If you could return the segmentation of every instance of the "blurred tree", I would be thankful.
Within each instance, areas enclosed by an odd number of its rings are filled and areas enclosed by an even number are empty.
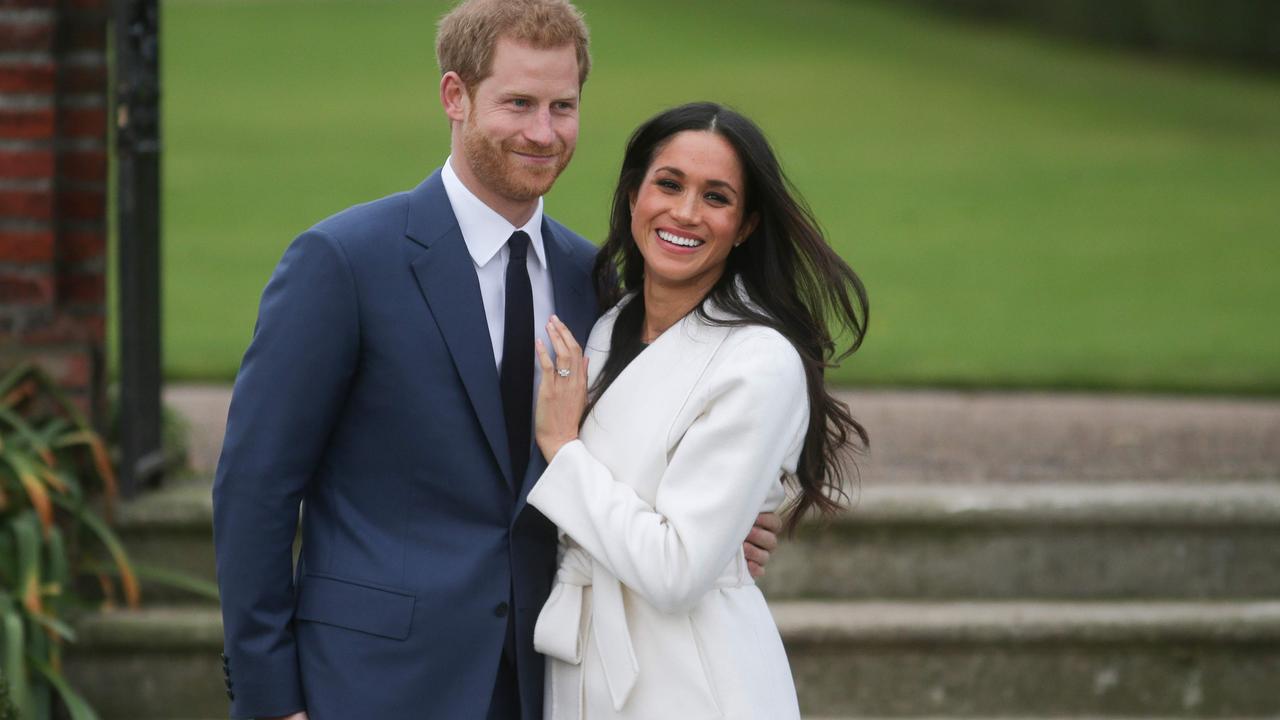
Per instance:
[[[1280,68],[1280,3],[1269,0],[1041,0],[1037,2],[1018,0],[918,0],[925,5],[985,20],[1010,20],[1020,22],[1057,34],[1173,54],[1221,59],[1272,68]]]

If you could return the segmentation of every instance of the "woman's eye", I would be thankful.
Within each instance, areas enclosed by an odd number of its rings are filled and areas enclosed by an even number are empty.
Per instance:
[[[666,179],[662,179],[657,181],[657,185],[665,189],[671,190],[675,191],[680,189],[679,184],[672,180]]]
[[[718,193],[708,193],[704,197],[709,201],[719,204],[728,204],[729,202],[727,197]]]

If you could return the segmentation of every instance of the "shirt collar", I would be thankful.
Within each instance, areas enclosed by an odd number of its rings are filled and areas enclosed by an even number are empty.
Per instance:
[[[513,232],[521,229],[530,236],[531,244],[538,262],[546,269],[546,260],[542,233],[543,199],[539,197],[534,213],[524,226],[516,227],[487,205],[466,187],[452,168],[452,155],[446,161],[441,172],[443,184],[469,253],[478,268],[488,264],[504,246]]]

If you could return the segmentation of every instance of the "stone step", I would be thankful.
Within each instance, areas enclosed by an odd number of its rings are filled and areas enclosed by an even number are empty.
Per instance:
[[[825,527],[805,526],[775,552],[761,586],[772,600],[801,598],[1022,599],[1216,599],[1280,598],[1280,482],[1188,483],[1113,483],[864,485],[853,508]]]
[[[804,712],[811,714],[886,717],[1155,717],[1280,717],[1280,695],[1275,689],[1280,673],[1280,602],[1078,603],[941,603],[793,602],[772,605],[786,644]]]
[[[1280,717],[1280,694],[1274,690],[1280,675],[1280,602],[956,603],[777,602],[771,605],[787,648],[804,711],[814,717],[1112,717]],[[97,614],[79,622],[80,641],[68,653],[66,670],[106,720],[220,716],[227,711],[220,670],[221,626],[218,610],[202,606]]]
[[[90,615],[77,622],[78,642],[67,649],[64,667],[72,682],[105,720],[165,720],[176,717],[226,717],[229,705],[225,693],[221,666],[222,632],[220,612],[216,607],[191,606],[149,608],[137,611],[119,611]]]
[[[117,515],[115,529],[134,563],[176,573],[208,583],[216,583],[216,570],[212,538],[212,515],[211,482],[208,478],[194,477],[176,480],[157,490],[145,492],[135,499],[122,504]],[[143,598],[145,604],[212,603],[209,599],[182,589],[149,580],[145,576],[142,580]]]
[[[1280,482],[1159,483],[1115,483],[866,485],[857,496],[856,505],[828,526],[805,525],[795,538],[785,539],[761,584],[769,598],[1064,599],[1127,599],[1280,598]],[[215,579],[209,479],[191,478],[147,494],[122,506],[116,526],[135,562],[177,571],[212,583]],[[208,602],[187,592],[144,582],[144,597],[148,603]]]
[[[990,717],[1024,716],[1045,717],[1083,716],[1274,717],[1280,714],[1280,694],[1274,690],[1280,675],[1280,602],[1050,603],[1022,602],[962,603],[785,602],[772,606],[788,650],[803,710],[816,715]]]

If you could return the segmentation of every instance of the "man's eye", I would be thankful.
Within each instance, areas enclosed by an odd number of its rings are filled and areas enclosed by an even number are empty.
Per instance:
[[[529,106],[529,101],[525,99],[514,99],[511,101],[514,106],[523,108]]]
[[[568,102],[560,102],[556,104],[557,109],[563,111],[572,111],[575,107],[574,103]]]

